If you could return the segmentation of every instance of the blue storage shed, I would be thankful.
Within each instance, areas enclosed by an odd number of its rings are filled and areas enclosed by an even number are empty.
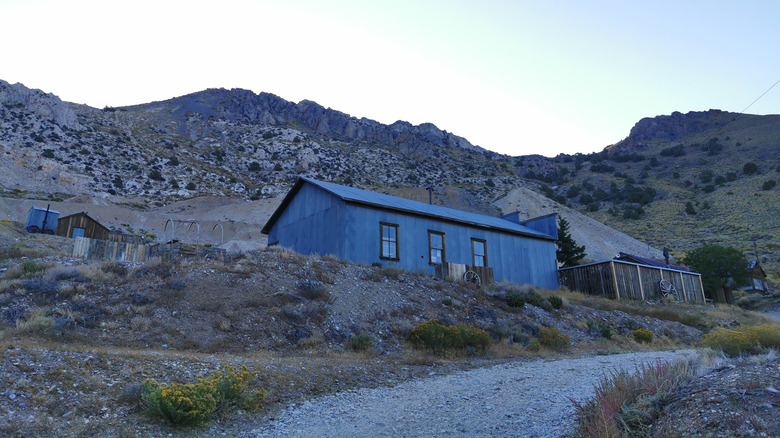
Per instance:
[[[528,227],[512,220],[476,214],[307,178],[300,177],[261,231],[268,236],[269,245],[277,244],[303,254],[328,254],[357,263],[391,265],[410,271],[433,274],[443,264],[459,264],[477,267],[491,268],[495,280],[531,284],[542,288],[558,289],[556,250],[557,229],[555,214],[528,221]]]

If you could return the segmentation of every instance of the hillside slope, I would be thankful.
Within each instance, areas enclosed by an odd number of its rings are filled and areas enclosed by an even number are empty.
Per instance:
[[[491,215],[533,207],[501,198],[517,189],[535,191],[571,209],[558,212],[581,212],[642,242],[649,255],[658,257],[655,248],[670,247],[674,259],[707,242],[735,246],[752,256],[754,239],[763,265],[777,282],[780,265],[780,231],[775,217],[780,200],[780,116],[754,116],[713,110],[647,118],[638,122],[627,139],[598,153],[550,158],[535,155],[511,157],[484,150],[455,135],[426,124],[415,126],[401,121],[388,126],[342,113],[308,101],[292,103],[273,95],[242,90],[213,89],[158,102],[129,107],[96,109],[64,102],[52,95],[0,81],[0,197],[59,201],[85,195],[110,205],[123,205],[148,214],[182,201],[210,196],[255,201],[283,196],[299,175],[422,200],[427,198],[424,186],[434,184],[436,204]],[[618,251],[637,252],[643,245],[626,244],[603,232],[576,229],[573,235],[593,248],[591,258],[599,259]],[[165,215],[140,223],[117,220],[119,228],[157,232]],[[195,210],[168,212],[192,220],[210,215]],[[227,221],[247,222],[242,213],[226,209]],[[587,223],[576,219],[575,229]],[[253,213],[253,224],[262,221]]]

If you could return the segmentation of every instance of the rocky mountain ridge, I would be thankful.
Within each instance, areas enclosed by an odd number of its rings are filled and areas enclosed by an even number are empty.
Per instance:
[[[561,205],[590,216],[653,247],[670,247],[675,257],[704,243],[720,243],[751,250],[755,238],[763,261],[774,271],[780,263],[778,232],[770,209],[780,203],[771,184],[780,166],[780,116],[757,116],[717,111],[679,113],[640,120],[625,140],[592,154],[560,155],[552,159],[537,155],[512,157],[487,151],[430,124],[414,125],[400,121],[390,125],[348,115],[307,100],[295,104],[272,94],[238,90],[211,89],[163,101],[127,107],[98,109],[64,102],[53,95],[0,81],[0,181],[3,197],[59,200],[84,195],[146,211],[203,195],[253,200],[276,198],[285,193],[299,175],[427,201],[426,184],[435,186],[434,203],[493,216],[527,208],[522,204],[505,200],[518,187],[550,197],[551,212],[563,212]],[[758,172],[743,172],[743,164],[758,163]]]

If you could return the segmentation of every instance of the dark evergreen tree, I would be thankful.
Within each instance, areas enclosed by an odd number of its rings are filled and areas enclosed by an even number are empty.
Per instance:
[[[569,223],[564,218],[560,218],[558,225],[558,235],[556,255],[558,262],[562,263],[562,267],[568,267],[575,266],[579,260],[585,256],[585,246],[578,246],[576,241],[571,236],[569,233]]]

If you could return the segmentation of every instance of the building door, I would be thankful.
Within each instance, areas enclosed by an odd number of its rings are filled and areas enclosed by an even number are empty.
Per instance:
[[[75,228],[74,226],[72,236],[74,239],[80,237],[84,237],[85,228]]]

